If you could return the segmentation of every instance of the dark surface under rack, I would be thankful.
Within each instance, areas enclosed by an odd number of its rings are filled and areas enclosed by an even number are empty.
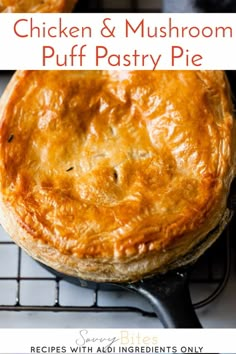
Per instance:
[[[77,5],[74,10],[74,12],[161,12],[162,4],[162,0],[105,0],[79,0]]]
[[[43,276],[22,276],[22,252],[18,247],[17,250],[18,257],[17,262],[16,276],[0,276],[0,292],[4,289],[2,288],[7,281],[15,281],[17,285],[12,294],[10,295],[15,297],[15,303],[11,305],[8,305],[0,303],[0,311],[29,311],[82,312],[125,312],[123,311],[138,312],[147,316],[156,316],[152,311],[147,311],[137,307],[125,306],[102,306],[97,302],[99,289],[93,290],[93,303],[89,306],[69,306],[61,305],[60,298],[60,287],[62,279],[50,275],[42,277]],[[194,290],[196,291],[200,287],[210,285],[210,292],[205,295],[205,297],[194,303],[195,308],[203,307],[212,301],[219,295],[226,285],[229,276],[231,259],[230,254],[231,253],[230,228],[227,228],[216,243],[201,257],[193,267],[190,277],[190,290],[193,286],[192,294],[194,300]],[[54,287],[54,297],[51,301],[52,305],[48,306],[42,305],[22,305],[21,300],[21,284],[29,281],[42,284],[41,282],[52,283]],[[0,253],[1,251],[1,247],[16,247],[14,243],[10,241],[0,241]]]

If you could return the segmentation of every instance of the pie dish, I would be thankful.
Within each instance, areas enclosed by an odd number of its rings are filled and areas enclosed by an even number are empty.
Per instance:
[[[62,273],[89,280],[117,282],[133,281],[155,273],[167,271],[177,261],[197,247],[218,224],[227,211],[226,203],[231,183],[235,175],[235,127],[228,83],[223,71],[17,71],[13,77],[0,102],[0,222],[16,243],[37,260]]]
[[[17,13],[48,13],[71,12],[76,4],[77,0],[0,0],[0,12]]]

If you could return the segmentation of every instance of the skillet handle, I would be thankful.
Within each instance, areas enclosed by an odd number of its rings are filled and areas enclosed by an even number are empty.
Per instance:
[[[194,310],[191,300],[188,285],[188,277],[187,272],[173,271],[175,272],[170,272],[162,276],[158,277],[144,279],[138,282],[129,284],[128,283],[127,288],[138,293],[145,297],[151,304],[155,312],[165,328],[202,328],[201,324]]]

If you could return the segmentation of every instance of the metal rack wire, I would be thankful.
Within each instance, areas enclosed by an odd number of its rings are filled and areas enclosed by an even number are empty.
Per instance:
[[[2,291],[4,285],[7,281],[16,282],[16,287],[11,295],[15,297],[15,301],[12,305],[0,303],[0,311],[43,311],[66,312],[138,312],[146,316],[150,316],[154,317],[155,315],[151,310],[147,311],[141,308],[123,305],[121,306],[112,305],[106,306],[101,306],[98,301],[99,293],[99,289],[93,290],[93,299],[92,304],[88,306],[80,305],[70,305],[68,306],[61,304],[61,285],[62,279],[55,276],[51,276],[48,272],[48,276],[28,276],[22,275],[22,253],[21,249],[17,248],[17,259],[15,276],[9,276],[2,274],[0,277],[0,291]],[[190,289],[193,284],[195,289],[207,285],[211,285],[211,290],[205,297],[194,303],[195,308],[203,307],[213,301],[222,291],[225,287],[229,276],[231,259],[230,254],[230,229],[228,228],[212,248],[208,250],[204,256],[194,265],[190,278]],[[52,305],[32,305],[22,304],[21,297],[22,282],[35,282],[35,285],[40,282],[41,284],[50,282],[54,288],[54,294],[51,300]],[[0,241],[0,252],[2,247],[16,247],[14,243],[10,241]]]

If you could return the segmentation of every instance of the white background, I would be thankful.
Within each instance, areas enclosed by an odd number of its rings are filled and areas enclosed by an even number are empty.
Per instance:
[[[128,69],[153,70],[153,62],[146,59],[144,66],[141,61],[128,67],[124,66],[121,60],[120,66],[110,66],[107,57],[100,61],[96,67],[95,52],[96,46],[106,46],[109,51],[108,55],[121,55],[121,59],[125,54],[133,55],[135,48],[140,55],[151,55],[156,58],[160,54],[161,58],[157,69],[236,69],[236,52],[235,48],[236,38],[236,14],[188,14],[157,14],[32,14],[0,14],[0,69],[77,69]],[[233,38],[146,38],[141,38],[138,34],[125,38],[124,34],[126,18],[136,27],[144,17],[146,26],[155,27],[165,26],[171,16],[174,25],[179,27],[186,26],[197,26],[201,27],[208,26],[216,27],[221,26],[231,26],[233,30]],[[20,38],[15,35],[13,30],[15,22],[21,18],[28,19],[33,18],[34,24],[41,27],[44,21],[47,27],[57,26],[60,17],[64,26],[90,26],[92,30],[92,38]],[[86,57],[80,67],[79,61],[71,65],[69,57],[73,45],[78,45],[78,50],[82,45],[86,45],[85,51]],[[103,38],[100,32],[103,27],[103,20],[107,17],[111,18],[111,27],[115,26],[116,38]],[[184,50],[183,56],[175,61],[173,67],[171,61],[171,46],[181,46]],[[53,46],[56,54],[45,62],[47,66],[43,66],[43,46]],[[196,54],[201,54],[203,58],[200,67],[191,64],[191,57]],[[67,65],[58,67],[56,60],[57,53],[62,63],[65,54],[67,57]],[[189,66],[186,61],[187,53],[189,57]]]

